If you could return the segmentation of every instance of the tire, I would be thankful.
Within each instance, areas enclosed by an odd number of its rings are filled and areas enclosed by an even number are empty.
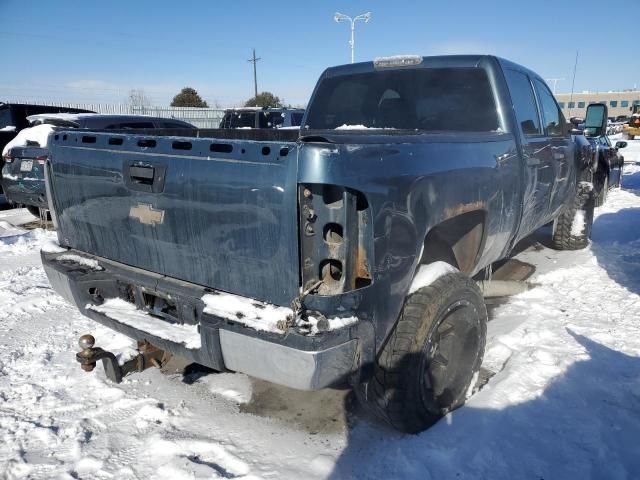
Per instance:
[[[25,207],[29,212],[31,214],[37,218],[40,219],[40,211],[38,207],[34,206],[25,206]],[[46,209],[46,220],[49,221],[51,220],[50,212]]]
[[[487,313],[482,294],[475,282],[459,272],[450,272],[441,276],[429,285],[421,288],[407,297],[398,321],[390,335],[374,366],[374,376],[368,383],[360,385],[359,398],[380,418],[398,430],[408,433],[417,433],[431,426],[446,413],[462,405],[479,371],[485,349]]]
[[[599,184],[596,190],[597,192],[595,198],[595,202],[594,206],[597,207],[603,206],[605,203],[608,195],[609,183],[609,176],[610,175],[606,174],[599,180]]]
[[[593,185],[586,182],[581,182],[578,186],[576,194],[572,203],[564,209],[560,215],[554,222],[552,238],[552,245],[554,249],[561,250],[577,250],[585,248],[589,245],[589,240],[592,228],[595,202],[593,192]]]

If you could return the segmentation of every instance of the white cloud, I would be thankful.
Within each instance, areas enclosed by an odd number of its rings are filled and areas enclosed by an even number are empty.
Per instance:
[[[122,86],[117,85],[107,82],[101,80],[85,79],[80,80],[76,80],[64,83],[64,87],[69,89],[90,90],[98,90],[102,91],[107,90],[114,91],[118,91],[122,89]]]

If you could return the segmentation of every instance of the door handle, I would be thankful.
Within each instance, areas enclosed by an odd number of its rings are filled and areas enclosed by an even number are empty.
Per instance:
[[[129,189],[143,192],[154,193],[158,193],[163,191],[165,182],[166,166],[155,163],[126,162],[124,166],[123,171],[124,182]]]
[[[153,185],[154,181],[155,169],[150,166],[132,166],[129,170],[129,175],[132,182],[140,184],[149,185]]]

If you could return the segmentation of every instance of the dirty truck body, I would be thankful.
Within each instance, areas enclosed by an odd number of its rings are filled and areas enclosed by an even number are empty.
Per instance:
[[[420,265],[446,261],[468,277],[507,255],[518,240],[557,217],[575,197],[579,174],[585,168],[558,110],[558,124],[547,127],[542,107],[532,119],[516,119],[508,79],[516,78],[541,105],[543,83],[537,75],[508,61],[486,56],[411,57],[409,65],[364,63],[327,69],[320,79],[309,104],[302,131],[200,131],[197,136],[166,136],[156,132],[124,134],[84,131],[56,132],[46,173],[61,251],[41,253],[45,269],[54,288],[86,315],[129,336],[219,370],[237,371],[299,389],[318,389],[345,382],[355,385],[372,377],[377,357],[391,336]],[[158,322],[172,326],[192,325],[201,339],[195,345],[100,310],[100,303],[119,297]],[[408,123],[403,105],[424,102],[423,130]],[[438,94],[414,101],[399,99],[410,86],[420,82]],[[350,108],[341,96],[373,95],[374,101]],[[211,299],[235,301],[237,309],[206,308]],[[263,329],[261,322],[278,315],[277,329]],[[309,326],[320,317],[328,320],[317,329]],[[536,135],[523,135],[523,128],[540,129]],[[97,261],[96,269],[76,257]],[[350,129],[341,125],[365,125]]]

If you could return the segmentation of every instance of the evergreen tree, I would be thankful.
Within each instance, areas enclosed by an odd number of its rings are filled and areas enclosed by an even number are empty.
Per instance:
[[[244,107],[282,107],[284,101],[270,92],[261,92],[256,96],[246,101]]]
[[[208,108],[207,102],[202,99],[196,90],[190,87],[186,87],[181,90],[181,92],[174,97],[171,103],[171,107],[191,107]]]

